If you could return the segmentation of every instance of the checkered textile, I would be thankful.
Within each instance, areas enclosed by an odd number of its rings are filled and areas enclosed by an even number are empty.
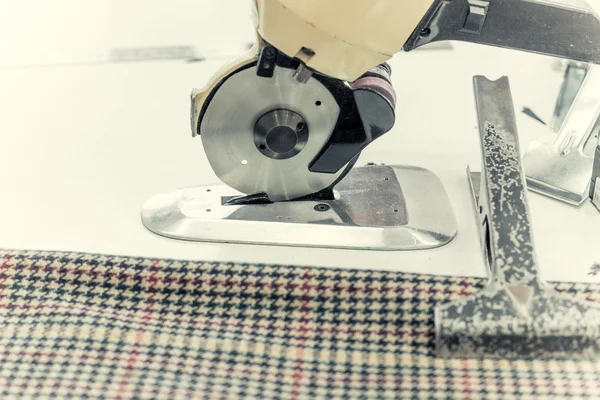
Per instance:
[[[71,253],[0,251],[0,399],[92,398],[121,399],[432,399],[557,399],[600,398],[600,361],[511,361],[441,360],[434,357],[433,306],[438,303],[454,300],[479,290],[485,282],[481,279],[440,277],[388,272],[374,272],[280,266],[226,264],[134,258]],[[586,284],[557,284],[557,288],[585,299],[600,301],[600,287]]]

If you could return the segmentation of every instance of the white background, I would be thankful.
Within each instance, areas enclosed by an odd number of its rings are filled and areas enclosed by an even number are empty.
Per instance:
[[[452,243],[439,249],[415,252],[378,252],[176,242],[153,235],[142,226],[139,216],[140,207],[149,196],[179,187],[218,183],[203,154],[201,139],[192,139],[189,128],[189,93],[193,87],[200,87],[228,56],[238,53],[253,37],[249,0],[104,1],[46,0],[0,1],[0,247],[7,248],[85,251],[140,256],[394,270],[454,275],[485,275],[465,172],[468,163],[478,171],[480,158],[471,80],[475,73],[493,78],[510,75],[517,112],[527,105],[549,122],[562,78],[556,59],[468,44],[453,44],[454,50],[421,50],[396,56],[391,63],[394,69],[393,80],[399,96],[396,127],[364,152],[361,161],[424,166],[439,175],[445,185],[458,219],[459,235]],[[529,197],[540,268],[546,278],[600,282],[600,276],[588,276],[591,266],[600,260],[600,214],[589,202],[578,209],[531,193]],[[171,61],[107,63],[111,48],[192,45],[209,60],[198,63]],[[520,113],[518,119],[522,150],[533,139],[551,142],[555,137],[542,125]]]

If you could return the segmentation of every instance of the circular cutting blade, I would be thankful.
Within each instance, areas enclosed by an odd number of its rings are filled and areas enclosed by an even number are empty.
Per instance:
[[[312,194],[331,186],[345,171],[345,166],[335,174],[314,173],[309,171],[308,166],[326,144],[334,130],[340,111],[338,104],[327,88],[313,77],[303,84],[293,78],[293,70],[277,67],[272,78],[257,77],[254,68],[248,68],[229,77],[215,93],[203,117],[200,128],[204,149],[213,170],[224,183],[245,194],[266,193],[272,201],[290,200]],[[285,157],[272,157],[256,137],[263,125],[256,125],[260,118],[277,110],[288,110],[302,119],[302,124],[297,127],[309,132],[302,137],[303,143]]]

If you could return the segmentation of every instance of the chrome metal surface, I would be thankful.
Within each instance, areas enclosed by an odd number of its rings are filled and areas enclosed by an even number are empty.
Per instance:
[[[571,61],[567,63],[563,81],[557,101],[552,121],[549,128],[554,132],[559,132],[564,123],[565,119],[573,104],[576,97],[579,92],[589,68],[589,64]]]
[[[436,0],[403,48],[408,51],[430,43],[449,40],[456,40],[526,51],[561,57],[583,62],[600,63],[600,20],[591,7],[583,0],[564,2],[545,0],[491,0],[487,1],[471,0]]]
[[[482,153],[482,173],[467,173],[473,197],[484,258],[490,275],[490,280],[484,289],[459,301],[438,306],[435,313],[437,354],[442,357],[465,358],[481,357],[500,358],[596,358],[600,356],[600,305],[556,293],[540,278],[534,249],[524,173],[521,164],[516,120],[508,78],[504,77],[494,82],[478,75],[474,80]]]
[[[594,183],[595,181],[595,183],[591,198],[593,204],[600,210],[600,177],[596,177]]]
[[[600,210],[600,141],[596,148],[594,160],[593,170],[592,177],[590,185],[590,197],[594,205]]]
[[[592,172],[593,158],[584,153],[585,146],[593,136],[600,117],[600,67],[592,67],[588,72],[583,84],[567,116],[556,141],[550,144],[535,141],[530,144],[523,158],[529,189],[556,199],[575,205],[579,205],[588,198],[590,178]]]
[[[294,79],[301,83],[307,83],[310,78],[312,75],[312,71],[308,68],[307,68],[305,64],[301,62],[294,72]]]
[[[300,115],[289,110],[274,110],[261,117],[256,123],[254,131],[254,141],[256,146],[261,153],[269,158],[278,159],[285,159],[293,157],[302,151],[308,140],[309,134],[309,130],[304,120]]]
[[[446,244],[455,237],[457,230],[455,217],[444,188],[435,174],[421,168],[402,166],[366,166],[352,169],[344,179],[334,188],[335,200],[282,202],[257,205],[222,205],[239,193],[225,186],[216,186],[189,188],[159,195],[149,200],[143,207],[142,218],[144,225],[152,232],[168,237],[182,240],[317,247],[387,250],[408,250],[434,248]]]
[[[336,174],[311,173],[308,169],[308,165],[317,155],[330,138],[340,112],[339,107],[330,92],[317,79],[311,78],[303,84],[293,78],[294,70],[276,67],[273,78],[264,78],[256,76],[254,68],[248,68],[227,79],[217,91],[209,104],[201,124],[202,140],[205,152],[213,170],[224,183],[245,194],[266,193],[272,201],[289,200],[317,192],[330,186],[345,171],[344,167]],[[289,110],[301,116],[310,132],[302,150],[293,157],[282,159],[276,159],[262,154],[255,142],[254,130],[257,122],[264,115],[272,111],[282,109]]]

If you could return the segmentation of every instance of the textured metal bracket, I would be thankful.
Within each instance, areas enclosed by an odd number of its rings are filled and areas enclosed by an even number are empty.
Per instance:
[[[474,80],[483,161],[481,173],[468,173],[473,194],[484,255],[490,271],[490,281],[482,291],[457,302],[436,307],[437,352],[441,357],[542,358],[594,358],[600,356],[600,305],[578,300],[556,293],[539,277],[533,243],[526,193],[526,185],[521,163],[514,108],[508,78],[504,77],[494,82],[478,75]]]
[[[579,205],[588,198],[590,177],[592,172],[593,158],[584,153],[584,148],[594,133],[600,118],[600,67],[591,67],[588,72],[579,92],[560,130],[557,140],[551,144],[534,141],[529,146],[523,160],[527,177],[528,188],[533,191],[575,205]]]

